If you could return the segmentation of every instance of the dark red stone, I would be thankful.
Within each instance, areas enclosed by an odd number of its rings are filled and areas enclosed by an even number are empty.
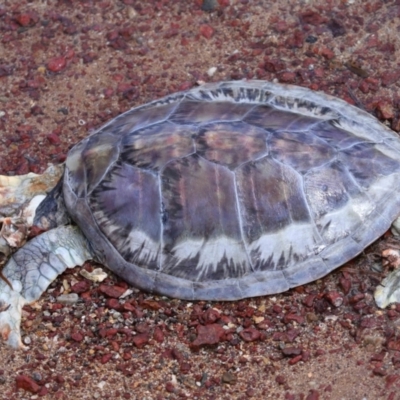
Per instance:
[[[71,337],[74,341],[79,342],[83,341],[84,337],[81,332],[75,332],[71,334]]]
[[[29,14],[21,14],[15,18],[18,24],[24,27],[26,27],[30,25],[32,20]]]
[[[106,304],[107,307],[111,309],[118,310],[123,310],[123,308],[122,306],[118,300],[114,298],[109,298],[111,299],[107,299]]]
[[[90,289],[90,284],[88,281],[84,280],[78,282],[71,287],[71,291],[79,294],[85,292]]]
[[[214,30],[210,25],[204,24],[200,26],[199,31],[201,35],[207,39],[210,39],[214,34]]]
[[[300,18],[303,23],[312,25],[316,26],[321,24],[327,21],[328,20],[317,12],[312,10],[305,10],[300,16]]]
[[[18,375],[16,378],[16,385],[17,389],[23,389],[32,393],[37,393],[39,392],[41,388],[33,379],[26,375]]]
[[[110,353],[103,355],[101,359],[101,363],[104,364],[105,364],[112,358],[112,354]]]
[[[287,324],[292,321],[294,321],[301,325],[302,324],[304,323],[304,318],[303,316],[292,313],[291,313],[284,315],[284,323]]]
[[[167,382],[166,385],[166,391],[169,393],[174,393],[176,390],[175,385],[171,382]]]
[[[61,57],[55,57],[49,60],[47,64],[47,69],[52,72],[59,72],[63,70],[66,66],[66,61],[65,57],[59,56]]]
[[[294,357],[289,360],[289,364],[291,365],[295,365],[296,364],[300,361],[302,360],[302,355],[297,355],[299,356]]]
[[[216,322],[220,319],[220,314],[218,311],[211,308],[208,308],[204,315],[204,323],[207,324],[212,324]]]
[[[206,345],[212,345],[216,344],[220,342],[225,332],[221,325],[217,324],[211,324],[206,326],[198,325],[197,330],[198,335],[196,339],[192,343],[192,347],[198,347]]]
[[[158,342],[158,343],[162,343],[164,340],[164,334],[161,328],[160,327],[156,327],[154,330],[153,335],[154,340]]]
[[[123,288],[119,286],[111,286],[102,284],[102,285],[99,286],[99,291],[109,297],[115,298],[119,298],[126,290]]]
[[[132,337],[132,340],[136,347],[141,348],[143,347],[149,342],[150,338],[148,333],[141,333]]]
[[[244,341],[249,342],[255,341],[259,339],[260,337],[260,333],[257,329],[253,328],[249,328],[242,330],[239,334],[239,335]]]
[[[337,308],[338,307],[342,305],[343,301],[343,295],[338,292],[334,291],[330,291],[325,294],[325,298],[329,301],[330,304]]]
[[[382,367],[375,367],[373,370],[373,374],[379,376],[383,376],[387,375],[387,371]]]
[[[319,395],[318,391],[314,390],[311,390],[307,397],[306,396],[306,400],[319,400]]]
[[[59,136],[54,133],[52,133],[48,135],[47,136],[48,141],[52,144],[60,144],[61,142],[60,138],[59,137]]]

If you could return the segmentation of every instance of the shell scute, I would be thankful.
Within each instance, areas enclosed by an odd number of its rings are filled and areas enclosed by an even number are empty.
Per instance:
[[[85,162],[83,155],[83,152],[87,144],[88,139],[84,139],[72,148],[68,154],[66,162],[65,185],[69,186],[71,191],[79,198],[86,196],[87,184]]]
[[[111,165],[115,163],[119,159],[120,153],[119,145],[121,139],[107,132],[100,137],[96,135],[90,137],[86,147],[82,154],[84,162],[87,181],[87,193],[91,193],[94,188],[101,182]]]
[[[335,120],[321,122],[314,126],[310,127],[309,133],[313,136],[317,137],[326,142],[333,148],[339,149],[343,149],[354,145],[360,143],[362,143],[362,139],[356,136],[352,135],[348,132],[340,128]]]
[[[318,244],[318,234],[312,222],[309,208],[306,201],[299,175],[291,169],[269,157],[265,157],[253,163],[248,163],[238,168],[236,175],[243,229],[245,240],[249,249],[251,259],[256,270],[280,269],[299,259],[305,258]],[[306,241],[300,243],[297,236],[301,231]]]
[[[230,121],[241,120],[245,114],[246,114],[254,107],[252,104],[244,103],[234,103],[222,102],[218,103],[210,102],[202,102],[190,100],[184,100],[179,105],[175,111],[170,117],[170,121],[180,124],[203,124],[218,121]]]
[[[389,157],[379,150],[379,144],[373,143],[359,143],[341,151],[340,158],[347,167],[349,171],[360,186],[364,188],[368,188],[381,176],[386,176],[392,174],[394,170],[399,170],[400,166],[400,162]]]
[[[191,126],[178,126],[169,122],[159,123],[124,136],[122,140],[122,152],[121,157],[123,161],[139,167],[157,171],[170,161],[180,158],[195,152],[195,146],[192,137],[198,133],[198,128]]]
[[[313,218],[321,235],[324,239],[325,243],[330,244],[349,236],[355,231],[355,227],[362,227],[364,221],[375,210],[376,206],[364,192],[356,183],[354,179],[345,166],[340,161],[334,161],[317,170],[311,171],[305,178],[305,191],[313,214]]]
[[[245,87],[232,85],[225,85],[225,83],[221,83],[215,88],[207,90],[203,90],[201,87],[193,89],[187,95],[188,99],[212,102],[221,101],[226,101],[238,103],[245,103],[247,104],[252,103],[257,104],[269,102],[273,96],[271,92],[260,87],[260,85],[254,85],[252,88],[250,84]]]
[[[197,155],[193,155],[169,163],[161,174],[164,212],[168,215],[164,224],[163,242],[164,246],[163,254],[162,271],[168,273],[196,281],[203,280],[211,280],[241,276],[250,271],[240,229],[235,191],[234,176],[227,168],[207,161]]]
[[[271,155],[284,164],[290,166],[299,173],[304,174],[308,172],[309,170],[326,164],[327,160],[334,158],[337,155],[335,149],[330,146],[325,142],[317,137],[304,132],[282,131],[284,132],[277,132],[270,138],[269,143],[271,150]]]
[[[126,164],[119,163],[110,170],[103,181],[93,192],[88,199],[95,221],[103,233],[126,261],[134,263],[142,268],[159,269],[159,263],[161,224],[160,216],[161,202],[159,188],[159,180],[156,175],[148,171]]]
[[[184,95],[179,93],[169,97],[168,100],[160,101],[155,101],[128,111],[118,116],[110,121],[105,125],[101,129],[98,133],[99,134],[103,132],[109,132],[118,136],[124,135],[138,130],[144,127],[147,127],[153,124],[165,121],[172,114],[184,97]]]
[[[222,164],[231,169],[233,169],[246,162],[257,159],[264,155],[268,154],[267,144],[267,140],[269,133],[262,129],[247,124],[243,122],[235,122],[227,123],[221,122],[219,123],[203,125],[195,139],[197,153],[208,160],[214,162]]]
[[[243,120],[249,124],[253,124],[262,128],[272,131],[292,130],[293,131],[302,131],[309,128],[310,126],[319,122],[319,120],[315,118],[294,113],[283,110],[277,109],[269,105],[262,105],[255,107],[247,114]]]

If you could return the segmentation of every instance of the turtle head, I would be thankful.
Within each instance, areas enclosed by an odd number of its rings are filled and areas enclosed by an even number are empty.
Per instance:
[[[38,228],[41,230],[45,231],[58,227],[56,226],[66,225],[70,223],[70,219],[64,203],[63,194],[62,187],[63,189],[63,178],[61,178],[56,185],[48,194],[45,198],[39,205],[36,210],[35,216],[33,222],[33,226]]]

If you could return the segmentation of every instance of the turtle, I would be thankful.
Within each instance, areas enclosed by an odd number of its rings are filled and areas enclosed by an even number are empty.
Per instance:
[[[91,259],[104,265],[131,285],[146,292],[188,300],[229,301],[284,292],[291,288],[319,279],[356,256],[388,230],[400,214],[400,197],[393,195],[400,183],[400,140],[396,134],[368,113],[340,99],[302,87],[256,80],[245,80],[204,84],[134,108],[114,118],[70,149],[59,181],[46,195],[30,203],[31,213],[25,220],[48,230],[32,239],[12,255],[2,271],[4,279],[0,281],[0,331],[4,340],[12,347],[23,348],[20,329],[21,309],[24,304],[36,301],[55,278],[65,270]],[[21,177],[1,177],[0,204],[3,210],[26,203],[40,185],[30,175]],[[377,288],[377,305],[383,307],[399,298],[397,290],[399,278],[395,275]]]

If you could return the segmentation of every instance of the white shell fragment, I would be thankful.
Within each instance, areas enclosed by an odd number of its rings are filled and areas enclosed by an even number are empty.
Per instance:
[[[80,271],[80,275],[81,275],[87,279],[94,282],[102,282],[106,279],[108,275],[104,270],[100,268],[97,268],[92,271],[93,272],[87,272],[89,271],[83,269]]]
[[[378,307],[385,308],[389,305],[393,303],[400,303],[400,269],[396,269],[385,278],[377,287],[374,294],[375,301]]]

